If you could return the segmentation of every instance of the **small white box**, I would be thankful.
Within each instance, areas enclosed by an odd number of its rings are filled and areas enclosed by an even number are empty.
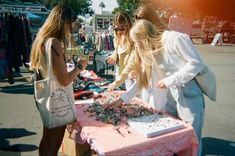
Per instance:
[[[129,125],[140,133],[149,138],[152,137],[166,133],[174,131],[180,129],[184,128],[184,124],[171,117],[167,115],[154,114],[154,115],[143,116],[141,117],[136,118],[128,119],[128,123]]]

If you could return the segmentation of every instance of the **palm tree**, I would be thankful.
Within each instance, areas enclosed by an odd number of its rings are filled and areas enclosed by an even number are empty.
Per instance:
[[[105,9],[105,5],[104,2],[101,2],[99,5],[99,6],[101,9],[101,14],[103,10],[104,7]]]

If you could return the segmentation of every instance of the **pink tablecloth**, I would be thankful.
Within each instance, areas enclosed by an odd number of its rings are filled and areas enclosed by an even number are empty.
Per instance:
[[[120,129],[121,134],[116,131],[112,125],[102,123],[89,116],[89,113],[85,112],[86,106],[82,105],[76,105],[77,113],[78,117],[78,121],[82,128],[81,133],[77,133],[73,134],[74,138],[77,143],[84,143],[86,140],[90,145],[92,149],[97,152],[98,155],[152,155],[167,156],[176,153],[179,155],[196,156],[198,144],[196,136],[194,131],[192,127],[184,122],[185,128],[158,136],[151,138],[147,138],[140,134],[130,127],[123,125]]]

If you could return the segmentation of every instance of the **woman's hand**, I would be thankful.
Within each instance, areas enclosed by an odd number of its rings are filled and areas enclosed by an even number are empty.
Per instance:
[[[116,81],[112,82],[114,83],[109,84],[108,89],[108,91],[113,91],[116,85]]]
[[[121,106],[123,102],[121,98],[119,98],[109,104],[107,104],[103,107],[106,109],[111,108],[117,108]]]
[[[114,59],[110,57],[109,56],[106,60],[108,64],[115,64],[116,63],[115,59]]]
[[[156,83],[156,87],[163,89],[167,89],[166,88],[165,84],[163,80],[161,80]]]
[[[81,71],[85,70],[87,66],[87,62],[88,63],[86,59],[80,59],[76,62],[82,65],[82,67]]]
[[[132,71],[128,74],[128,78],[131,79],[137,79],[137,75],[136,71],[132,70],[134,71]]]

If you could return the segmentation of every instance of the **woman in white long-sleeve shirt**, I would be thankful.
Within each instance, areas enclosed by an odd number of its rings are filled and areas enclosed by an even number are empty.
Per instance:
[[[204,98],[201,90],[195,80],[196,75],[201,71],[204,65],[202,60],[188,35],[181,33],[164,29],[159,29],[156,27],[149,21],[141,19],[137,21],[135,25],[132,28],[130,34],[132,39],[136,45],[136,53],[135,57],[136,67],[136,71],[138,75],[137,82],[125,93],[120,98],[106,107],[116,107],[123,103],[129,103],[134,96],[140,91],[143,90],[142,99],[155,108],[159,110],[167,112],[184,121],[192,125],[197,133],[197,135],[201,146],[201,130],[203,125],[204,115]],[[201,149],[200,147],[199,152],[200,154]]]

